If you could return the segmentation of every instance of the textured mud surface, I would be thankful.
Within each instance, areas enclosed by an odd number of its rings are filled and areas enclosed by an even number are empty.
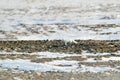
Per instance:
[[[42,40],[38,41],[0,41],[0,51],[5,51],[10,52],[14,51],[21,52],[30,52],[28,53],[35,52],[47,51],[54,52],[64,52],[75,53],[79,53],[79,54],[83,51],[81,50],[85,50],[89,52],[96,52],[94,53],[99,52],[101,53],[106,52],[116,52],[120,50],[120,40],[102,40],[104,41],[96,40],[76,40],[73,42],[68,42],[60,40],[50,40],[52,41],[45,40]]]
[[[19,72],[12,70],[8,69],[10,70],[3,70],[1,71],[0,69],[0,80],[95,80],[93,79],[102,80],[119,80],[120,78],[120,73],[116,72],[111,72],[97,73],[91,73],[87,72],[83,73],[66,73],[52,72],[41,73],[39,72],[27,72],[23,71]]]
[[[0,5],[0,80],[120,80],[120,1],[118,0],[61,0],[1,0]],[[28,41],[21,41],[26,40]]]
[[[120,76],[120,45],[120,41],[118,40],[75,40],[70,42],[66,41],[58,40],[41,40],[37,41],[0,41],[0,51],[1,49],[0,56],[0,80],[91,80],[95,79],[102,80],[119,80]]]

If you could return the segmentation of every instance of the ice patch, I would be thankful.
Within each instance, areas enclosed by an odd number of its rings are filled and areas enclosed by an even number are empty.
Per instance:
[[[20,70],[23,70],[30,71],[30,70],[43,72],[50,71],[55,71],[66,72],[70,72],[75,71],[78,66],[76,65],[68,67],[52,66],[54,65],[39,63],[35,63],[28,61],[30,60],[25,60],[19,59],[17,60],[0,60],[1,67],[4,68],[12,68]],[[69,63],[71,63],[70,61]]]
[[[0,30],[5,31],[5,34],[1,34],[0,38],[8,38],[6,37],[10,35],[14,36],[18,40],[47,40],[45,39],[54,40],[73,40],[77,39],[84,40],[92,39],[97,40],[119,40],[120,38],[120,29],[118,25],[117,28],[109,28],[107,29],[101,28],[101,31],[94,31],[90,30],[89,25],[105,24],[114,24],[119,25],[120,23],[119,4],[120,2],[116,0],[91,0],[93,1],[85,0],[61,0],[36,0],[1,0],[0,7]],[[60,24],[67,26],[69,26],[67,30],[60,30],[59,27]],[[44,24],[49,27],[45,28],[48,30],[41,30],[42,27],[39,25],[43,25]],[[78,30],[72,27],[76,27],[78,25],[88,25],[87,27],[80,26],[78,27],[79,29]],[[101,33],[107,33],[105,32],[109,32],[112,34],[106,35],[101,35]],[[53,30],[53,28],[55,25],[59,26],[54,29],[56,30]],[[54,32],[55,33],[51,33],[48,31],[54,31]],[[22,34],[25,32],[27,35]],[[108,17],[108,19],[107,19],[103,17]],[[36,28],[37,26],[40,26],[37,29]],[[49,29],[51,26],[52,28],[51,30]],[[21,27],[20,24],[23,24]],[[35,32],[37,33],[32,33]]]
[[[102,57],[102,61],[120,61],[120,57],[110,57],[108,58]]]
[[[43,63],[38,63],[30,62],[29,60],[25,60],[20,59],[16,60],[0,60],[0,64],[1,68],[8,68],[20,70],[29,71],[35,71],[42,72],[53,71],[57,72],[55,71],[64,72],[89,72],[87,71],[92,72],[101,72],[111,70],[111,68],[109,67],[94,67],[82,65],[79,66],[78,63],[78,61],[69,61],[63,60],[59,61],[55,61]]]
[[[94,73],[107,71],[111,70],[113,68],[107,67],[95,67],[82,65],[82,68],[79,70],[82,72],[94,72]]]
[[[55,60],[51,62],[47,62],[44,64],[54,65],[55,66],[59,66],[59,65],[64,67],[65,66],[77,66],[79,62],[80,61],[68,60],[70,61],[64,60]]]
[[[65,57],[78,56],[82,56],[78,54],[74,54],[62,53],[58,53],[46,52],[39,52],[37,53],[32,53],[39,56],[37,57],[40,58],[61,58]]]

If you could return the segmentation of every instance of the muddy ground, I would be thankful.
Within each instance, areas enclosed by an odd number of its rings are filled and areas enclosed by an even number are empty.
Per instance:
[[[101,40],[103,41],[97,40],[76,40],[73,42],[69,42],[61,40],[40,40],[36,41],[0,41],[0,51],[5,51],[10,52],[14,51],[21,52],[30,52],[28,53],[37,52],[45,51],[54,52],[64,52],[75,53],[79,53],[79,54],[84,50],[88,51],[89,52],[101,52],[99,53],[108,52],[116,52],[120,50],[120,40]]]
[[[104,65],[116,69],[117,66],[120,66],[120,60],[111,61],[99,62],[99,59],[100,61],[102,57],[108,58],[111,57],[120,57],[120,55],[118,54],[113,54],[119,52],[120,50],[120,41],[118,40],[102,40],[104,41],[96,40],[76,40],[72,42],[70,42],[59,40],[50,41],[46,40],[42,40],[38,41],[0,41],[0,49],[1,53],[5,51],[6,52],[12,53],[13,52],[19,52],[24,53],[22,54],[0,54],[0,60],[12,59],[13,60],[20,59],[29,60],[32,62],[38,63],[42,63],[57,60],[73,60],[80,61],[80,65],[92,66],[96,67]],[[2,68],[1,70],[0,68],[0,80],[119,80],[120,78],[120,73],[119,71],[120,69],[94,73],[95,72],[68,72],[46,72],[28,71],[20,70],[8,68],[7,69]],[[74,56],[58,58],[40,58],[42,59],[37,58],[37,55],[28,55],[34,52],[43,52],[41,51],[55,52],[62,53],[62,52],[71,54],[76,53],[81,55],[85,53],[82,52],[85,51],[88,53],[96,54],[98,53],[102,54],[106,52],[111,54],[95,56],[94,55],[80,56]],[[85,60],[93,58],[97,62],[84,62]],[[24,54],[25,53],[29,53],[28,54]],[[98,63],[97,61],[98,59]],[[60,64],[59,66],[61,66]]]
[[[9,69],[7,70],[0,70],[0,80],[119,80],[120,78],[120,73],[118,72],[113,72],[115,71],[110,72],[109,70],[109,72],[97,73],[83,72],[85,73],[80,72],[82,73],[74,73],[70,72],[72,73],[58,72],[44,72],[46,73],[42,72],[44,73],[38,72],[29,72],[23,71],[19,72],[14,70]]]

